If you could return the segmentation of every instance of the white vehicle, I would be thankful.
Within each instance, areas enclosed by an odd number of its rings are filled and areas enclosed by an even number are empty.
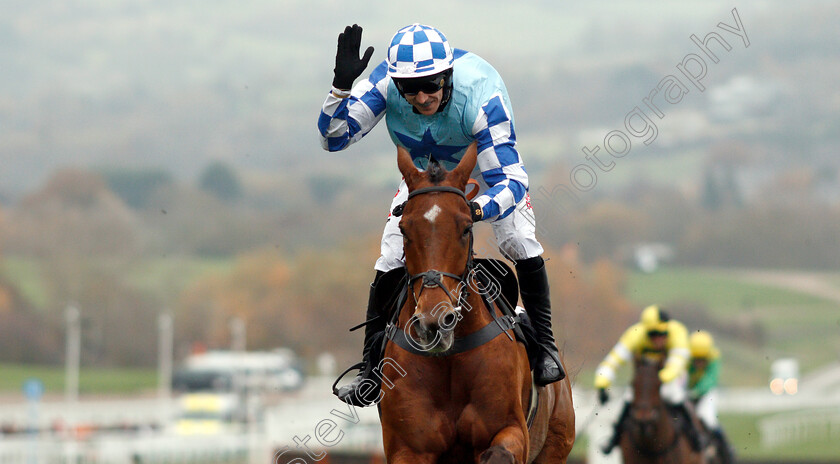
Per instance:
[[[238,395],[231,393],[188,393],[181,396],[178,403],[178,416],[174,424],[174,432],[178,435],[215,435],[234,432],[242,429],[241,413],[242,409]]]
[[[267,392],[294,391],[303,385],[304,377],[297,358],[290,349],[277,349],[272,351],[252,352],[214,351],[192,355],[186,359],[182,368],[175,372],[173,379],[173,388],[177,391],[215,391],[232,392],[244,390]]]

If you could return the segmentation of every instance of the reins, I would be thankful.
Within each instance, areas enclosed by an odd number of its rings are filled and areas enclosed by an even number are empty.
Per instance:
[[[675,449],[682,435],[677,430],[673,430],[673,437],[669,444],[660,450],[652,450],[637,441],[633,433],[629,433],[629,438],[636,449],[642,456],[653,458],[665,455]],[[632,418],[630,418],[631,423],[637,426],[641,426],[641,423]]]

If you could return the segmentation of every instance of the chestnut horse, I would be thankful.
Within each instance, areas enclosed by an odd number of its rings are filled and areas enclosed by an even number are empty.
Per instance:
[[[637,355],[635,362],[633,385],[634,397],[624,427],[620,443],[624,464],[639,464],[702,463],[703,459],[700,453],[693,451],[684,431],[684,426],[667,407],[660,394],[661,383],[658,372],[662,369],[663,360],[655,360]]]
[[[472,143],[456,168],[449,172],[433,162],[425,172],[416,168],[406,150],[398,148],[398,165],[408,187],[409,199],[402,206],[400,228],[404,237],[405,263],[410,286],[395,327],[414,345],[428,348],[424,354],[388,342],[383,356],[404,368],[406,374],[396,378],[383,393],[379,404],[386,460],[390,464],[474,463],[565,463],[574,442],[574,416],[570,383],[568,378],[542,388],[536,418],[529,429],[526,420],[532,385],[528,358],[524,346],[515,340],[510,326],[504,326],[498,311],[481,298],[481,286],[474,283],[472,247],[472,219],[464,190],[476,163],[476,146]],[[500,327],[488,342],[460,350],[452,348],[483,329],[494,329]]]

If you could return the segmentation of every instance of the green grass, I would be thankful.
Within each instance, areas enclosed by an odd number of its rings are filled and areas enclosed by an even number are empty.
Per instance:
[[[736,460],[755,460],[771,462],[785,460],[831,462],[837,458],[838,452],[838,446],[836,442],[828,440],[814,440],[796,444],[787,444],[783,446],[769,448],[762,445],[758,424],[761,419],[770,415],[740,414],[721,414],[720,419],[723,428],[736,453]],[[587,434],[583,433],[576,438],[571,456],[583,460],[586,456],[589,442]],[[579,416],[577,420],[583,420]]]
[[[79,376],[79,389],[81,394],[118,394],[135,393],[157,389],[157,372],[153,369],[127,368],[81,368]],[[60,393],[64,391],[65,372],[63,367],[57,366],[50,366],[0,363],[0,392],[11,393],[22,393],[22,386],[26,380],[34,378],[43,382],[46,393]]]
[[[834,273],[829,275],[829,276],[826,280],[828,283],[835,287],[840,288],[840,275]]]
[[[728,314],[731,309],[771,306],[800,306],[823,305],[830,303],[823,299],[803,293],[771,286],[743,282],[731,277],[715,273],[710,270],[701,270],[685,268],[665,268],[657,272],[650,274],[635,272],[629,275],[626,291],[626,295],[635,303],[645,305],[655,302],[665,305],[678,302],[696,302],[707,306],[716,314]]]
[[[734,271],[718,272],[710,269],[664,268],[652,274],[634,272],[629,274],[625,294],[637,307],[655,303],[663,305],[694,304],[707,308],[713,321],[718,327],[742,324],[757,327],[761,332],[761,341],[758,346],[735,336],[724,334],[715,334],[724,356],[722,383],[729,385],[757,385],[765,382],[769,374],[769,366],[775,358],[791,356],[798,358],[803,373],[836,360],[836,353],[840,351],[840,339],[835,335],[840,327],[840,312],[835,303],[805,293],[773,286],[739,280]],[[836,274],[827,274],[826,278],[836,277]]]
[[[37,260],[29,258],[24,258],[12,256],[3,256],[0,260],[0,274],[12,285],[18,289],[24,299],[25,299],[37,309],[42,310],[46,308],[50,301],[50,297],[46,287],[41,272],[41,268]]]
[[[161,257],[142,261],[131,269],[126,277],[129,283],[140,291],[147,291],[153,293],[174,296],[196,279],[212,273],[223,273],[229,271],[233,265],[233,259],[225,258],[197,258],[175,257]]]
[[[144,259],[127,265],[124,276],[126,282],[139,291],[161,297],[174,297],[196,279],[211,273],[222,273],[230,270],[234,262],[233,258],[161,257],[149,259]],[[0,274],[13,286],[18,289],[24,299],[38,310],[44,310],[55,304],[43,271],[43,264],[36,258],[16,256],[3,256],[0,260]],[[114,265],[104,261],[101,265]],[[120,270],[125,267],[120,265]]]
[[[769,448],[762,447],[758,423],[765,415],[723,414],[720,418],[723,428],[736,452],[736,458],[745,459],[745,458],[766,460],[771,462],[791,459],[830,462],[837,459],[839,449],[837,441],[823,440],[815,440]]]
[[[721,414],[720,419],[721,424],[736,454],[736,460],[764,461],[769,462],[787,460],[825,462],[832,462],[837,459],[838,449],[837,441],[823,440],[815,440],[769,448],[762,445],[758,424],[761,419],[770,415],[742,414]],[[583,433],[576,438],[571,457],[582,459],[586,457],[589,440],[587,434]],[[579,416],[577,420],[583,420]]]
[[[574,445],[570,453],[570,458],[574,459],[585,460],[589,444],[589,439],[588,434],[583,434],[576,436]]]

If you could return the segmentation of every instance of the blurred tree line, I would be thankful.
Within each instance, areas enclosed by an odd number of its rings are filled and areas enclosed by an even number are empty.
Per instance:
[[[41,187],[0,211],[0,356],[5,361],[59,362],[63,343],[63,308],[71,302],[83,308],[84,363],[107,365],[152,365],[156,356],[156,315],[164,310],[175,314],[177,347],[183,356],[195,342],[212,347],[229,346],[229,322],[233,316],[246,320],[249,349],[289,346],[308,356],[331,350],[347,363],[357,356],[361,335],[346,330],[362,320],[380,233],[393,192],[327,173],[291,180],[284,193],[258,191],[225,163],[211,163],[193,183],[179,182],[164,170],[63,170],[55,173]],[[617,192],[597,192],[582,198],[563,214],[546,214],[539,235],[545,246],[557,316],[554,320],[573,370],[594,365],[638,312],[624,298],[625,274],[635,243],[665,242],[674,248],[674,264],[711,266],[834,269],[840,260],[840,207],[816,195],[835,178],[824,170],[798,168],[781,172],[751,187],[740,178],[745,157],[726,157],[727,149],[719,149],[699,174],[696,190],[641,181],[630,183]],[[175,259],[216,260],[228,263],[222,270],[175,276],[150,276],[149,262]],[[567,179],[566,166],[556,163],[535,179]],[[478,232],[489,235],[490,227],[481,227]]]
[[[569,240],[579,245],[584,262],[591,262],[603,258],[631,264],[633,246],[641,243],[660,242],[674,248],[672,264],[691,266],[835,270],[840,259],[840,184],[837,180],[840,169],[823,163],[812,166],[792,165],[786,168],[775,168],[772,159],[785,154],[769,146],[730,141],[711,146],[693,181],[685,184],[652,182],[643,178],[629,182],[612,191],[595,191],[577,195],[576,200],[550,201],[542,222],[542,238],[554,246],[561,246]],[[569,168],[560,162],[547,170],[540,178],[549,191],[561,180],[569,178]]]

